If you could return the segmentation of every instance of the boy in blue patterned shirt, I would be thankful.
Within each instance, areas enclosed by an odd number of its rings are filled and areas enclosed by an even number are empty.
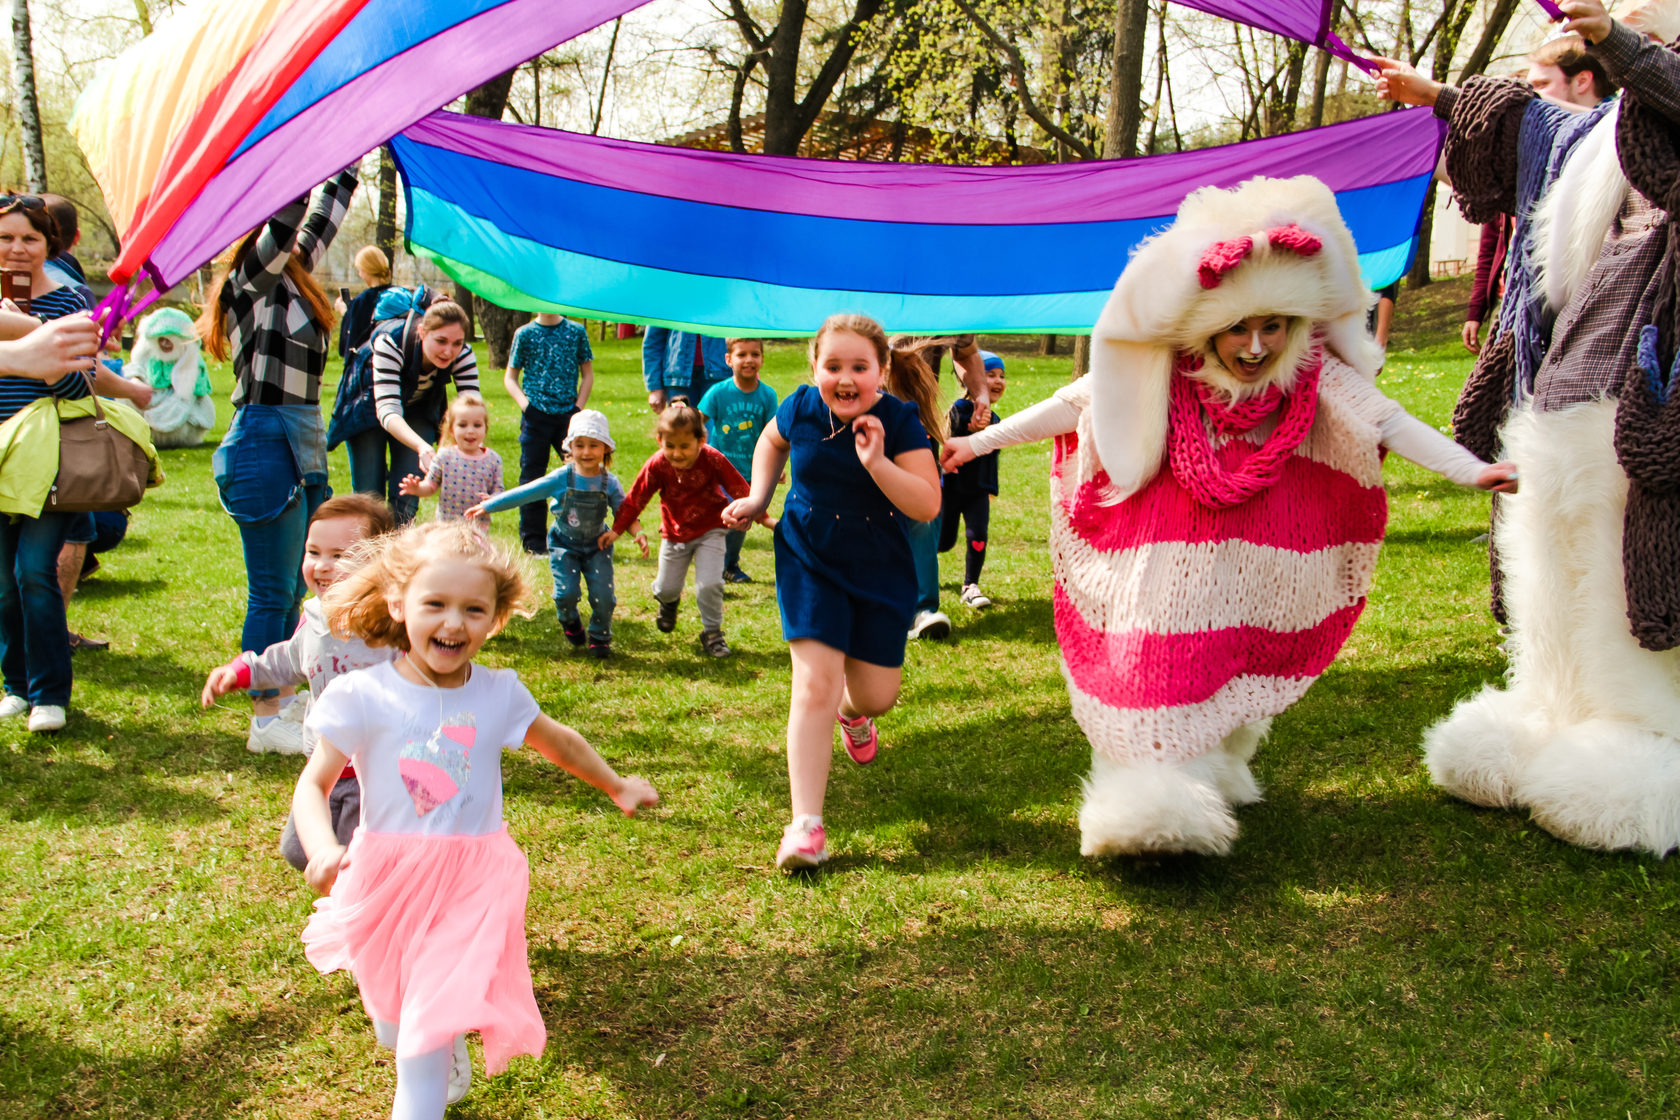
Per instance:
[[[522,413],[520,439],[520,485],[547,475],[550,449],[564,459],[563,446],[573,414],[587,405],[593,383],[593,354],[584,328],[556,313],[539,313],[534,321],[519,328],[514,335],[504,379],[505,386]],[[545,511],[539,502],[521,508],[520,539],[528,553],[547,555]]]
[[[763,340],[752,338],[732,338],[727,341],[726,361],[733,375],[730,380],[717,382],[702,397],[697,409],[706,422],[708,442],[722,452],[743,478],[751,480],[754,451],[760,434],[777,412],[778,400],[776,392],[758,379],[764,358]],[[738,566],[745,531],[729,530],[725,538],[724,580],[729,583],[749,583],[752,579]]]

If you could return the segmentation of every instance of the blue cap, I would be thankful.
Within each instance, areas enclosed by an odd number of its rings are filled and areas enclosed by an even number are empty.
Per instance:
[[[982,350],[980,353],[983,363],[984,370],[992,370],[1005,371],[1005,364],[1001,357],[992,352]]]

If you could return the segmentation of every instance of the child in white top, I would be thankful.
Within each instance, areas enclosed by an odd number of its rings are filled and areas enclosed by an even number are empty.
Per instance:
[[[473,391],[462,391],[456,395],[446,411],[440,426],[442,446],[424,479],[416,475],[405,476],[398,486],[404,496],[438,496],[437,519],[442,521],[469,519],[483,529],[488,529],[489,518],[482,514],[470,519],[466,511],[504,489],[502,461],[497,453],[487,447],[488,409],[482,396]]]
[[[379,1040],[396,1052],[397,1084],[393,1118],[441,1117],[445,1103],[463,1096],[471,1076],[463,1033],[481,1031],[487,1071],[499,1072],[515,1054],[541,1054],[547,1034],[532,991],[524,934],[528,863],[503,826],[500,753],[523,743],[607,794],[627,815],[658,800],[652,785],[637,777],[620,777],[577,732],[545,716],[514,672],[474,666],[472,659],[527,595],[527,580],[515,561],[487,545],[467,522],[431,522],[391,534],[326,596],[330,624],[375,646],[398,646],[402,658],[332,682],[308,717],[320,740],[294,794],[294,812],[311,886],[323,894],[303,935],[308,958],[320,971],[352,970]],[[363,783],[362,822],[348,848],[334,836],[327,804],[328,789],[351,758]]]
[[[206,708],[217,698],[235,689],[276,689],[307,685],[310,697],[317,697],[336,676],[394,659],[396,651],[390,648],[372,648],[358,638],[336,635],[328,628],[320,597],[350,569],[349,553],[362,541],[388,533],[396,527],[393,514],[384,502],[368,494],[337,495],[318,506],[310,521],[301,572],[308,589],[316,596],[303,604],[299,624],[292,637],[259,653],[247,652],[210,672],[200,696]],[[348,842],[359,818],[360,787],[353,768],[346,767],[328,795],[335,832],[343,844]],[[281,834],[280,852],[298,871],[304,871],[306,860],[290,814]],[[302,753],[311,754],[315,746],[315,734],[303,725],[300,738]],[[301,696],[293,703],[300,723],[309,705]]]

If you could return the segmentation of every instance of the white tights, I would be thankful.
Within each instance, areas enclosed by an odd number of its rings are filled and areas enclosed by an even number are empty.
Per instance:
[[[392,1111],[392,1120],[441,1120],[445,1112],[453,1047],[448,1045],[436,1050],[410,1058],[398,1058],[396,1062],[397,1082]],[[384,1046],[395,1051],[400,1029],[397,1024],[374,1020],[376,1038]]]

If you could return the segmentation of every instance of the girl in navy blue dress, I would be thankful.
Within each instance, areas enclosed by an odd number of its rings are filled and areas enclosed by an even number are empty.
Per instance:
[[[766,511],[783,468],[791,456],[792,484],[775,537],[777,601],[793,664],[787,743],[793,819],[785,831],[775,861],[786,870],[815,867],[827,856],[822,814],[833,744],[832,720],[839,720],[848,754],[860,765],[872,761],[879,747],[874,718],[890,709],[898,697],[907,634],[916,603],[915,569],[906,531],[908,520],[930,521],[940,513],[940,483],[928,436],[918,416],[920,402],[903,402],[880,389],[884,373],[891,369],[900,384],[930,385],[931,377],[913,375],[908,367],[923,360],[915,350],[892,351],[880,325],[862,315],[835,315],[826,321],[811,343],[812,381],[788,395],[756,444],[751,492],[724,510],[725,525],[742,529]]]

